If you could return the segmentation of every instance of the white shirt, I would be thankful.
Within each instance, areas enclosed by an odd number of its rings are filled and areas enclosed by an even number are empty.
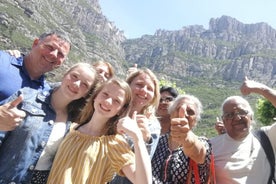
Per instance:
[[[36,165],[35,169],[38,170],[50,170],[51,167],[53,162],[54,157],[57,151],[58,147],[63,139],[64,136],[66,132],[66,123],[64,122],[55,122],[51,133],[47,143]]]
[[[237,183],[242,184],[260,184],[267,183],[268,179],[270,175],[270,166],[267,158],[265,153],[258,140],[250,133],[246,138],[240,141],[235,140],[231,138],[228,134],[223,134],[211,139],[215,160],[215,166],[216,178],[217,184],[233,184]],[[261,128],[266,132],[271,142],[275,155],[276,141],[276,125],[275,123],[271,126]]]

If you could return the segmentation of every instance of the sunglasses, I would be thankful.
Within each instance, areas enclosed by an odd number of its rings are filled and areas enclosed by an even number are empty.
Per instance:
[[[175,99],[173,97],[167,96],[169,97],[161,98],[160,99],[160,103],[164,102],[167,103],[172,101]]]

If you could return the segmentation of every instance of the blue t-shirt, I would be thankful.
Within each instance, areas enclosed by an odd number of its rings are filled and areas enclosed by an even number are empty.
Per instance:
[[[29,76],[29,75],[24,66],[24,64],[23,57],[16,58],[8,53],[4,51],[0,51],[0,104],[2,104],[4,100],[16,92],[20,89],[24,87],[29,87],[33,89],[41,90],[48,89],[50,88],[47,82],[46,83],[45,78],[46,77],[42,76],[37,80],[32,80]]]

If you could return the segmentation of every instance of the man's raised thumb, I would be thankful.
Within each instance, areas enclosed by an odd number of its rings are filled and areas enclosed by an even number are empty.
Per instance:
[[[18,106],[23,100],[23,95],[18,96],[15,100],[14,100],[10,102],[10,108],[13,108]]]

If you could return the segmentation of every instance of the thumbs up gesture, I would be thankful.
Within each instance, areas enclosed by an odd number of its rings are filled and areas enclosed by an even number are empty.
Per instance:
[[[186,116],[186,109],[183,104],[183,106],[178,109],[178,117],[172,118],[171,119],[171,130],[170,134],[173,140],[180,143],[181,142],[186,139],[187,135],[190,130],[190,127],[188,118]]]
[[[0,107],[0,131],[10,131],[14,129],[18,126],[19,126],[22,121],[26,115],[26,114],[24,111],[17,109],[17,106],[22,102],[23,98],[23,97],[21,94],[19,97],[12,101],[1,106]]]
[[[133,67],[128,68],[127,75],[128,76],[137,71],[138,69],[137,70],[138,65],[135,63]]]
[[[215,128],[218,134],[221,135],[219,134],[224,134],[226,131],[223,123],[219,118],[218,116],[216,119]]]
[[[135,111],[132,116],[131,118],[127,116],[123,118],[122,118],[118,121],[117,128],[117,132],[121,134],[126,134],[132,138],[134,139],[132,140],[139,139],[143,139],[143,136],[141,131],[137,123],[137,118],[136,120],[137,112]]]
[[[269,87],[261,83],[257,82],[253,80],[249,80],[246,76],[244,80],[244,81],[240,88],[240,90],[243,96],[244,95],[249,95],[251,93],[255,93],[263,95],[262,92],[265,90],[271,89]]]

